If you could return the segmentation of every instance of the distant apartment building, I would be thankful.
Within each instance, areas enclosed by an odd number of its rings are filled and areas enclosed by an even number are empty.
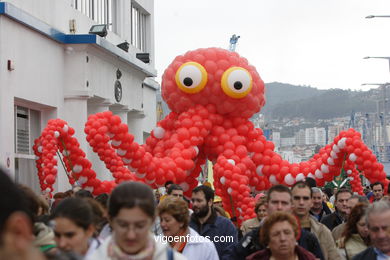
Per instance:
[[[304,129],[300,129],[299,131],[295,133],[295,141],[296,145],[305,145],[306,143],[306,131]]]
[[[345,127],[341,125],[331,125],[329,126],[328,127],[328,139],[327,143],[329,143],[333,142],[334,138],[343,130],[344,130]]]
[[[322,146],[326,145],[326,129],[324,128],[315,128],[315,144],[321,145]]]
[[[315,128],[306,128],[305,131],[305,143],[306,145],[315,144]]]
[[[281,141],[280,132],[278,132],[274,131],[272,134],[272,140],[274,143],[275,147],[281,147]]]
[[[283,147],[292,146],[296,144],[295,141],[295,137],[290,137],[286,138],[281,138],[280,141],[281,139],[280,146]]]

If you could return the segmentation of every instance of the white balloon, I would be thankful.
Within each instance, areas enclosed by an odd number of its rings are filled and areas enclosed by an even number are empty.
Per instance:
[[[347,170],[347,174],[349,175],[352,174],[352,170]]]
[[[38,146],[37,150],[38,150],[39,153],[42,153],[43,147],[42,146]]]
[[[259,165],[258,167],[257,165],[256,171],[257,175],[261,177],[262,176],[263,176],[262,170],[264,166],[263,165]]]
[[[117,153],[119,156],[123,156],[128,152],[126,150],[118,149],[117,148]]]
[[[310,172],[307,176],[307,177],[315,179],[315,175],[314,175],[311,173]]]
[[[340,152],[339,147],[335,144],[333,144],[332,149],[335,153],[339,153]]]
[[[338,157],[336,153],[335,151],[334,153],[333,149],[330,153],[331,158],[336,159]]]
[[[224,176],[220,178],[220,183],[223,185],[225,185],[226,179]]]
[[[110,133],[108,131],[107,136],[108,134],[109,138],[113,138],[115,135],[116,134]]]
[[[51,190],[50,188],[46,188],[46,192],[48,193],[52,191]]]
[[[83,169],[84,168],[80,165],[78,165],[76,164],[73,168],[73,172],[76,173],[80,173]]]
[[[82,176],[76,181],[81,185],[87,182],[88,180],[86,177]]]
[[[338,143],[338,147],[341,149],[343,149],[346,145],[345,141],[346,143],[346,138],[344,137],[340,139]]]
[[[323,178],[323,173],[319,170],[317,169],[315,172],[315,174],[316,178],[321,179]]]
[[[117,140],[112,140],[111,143],[113,146],[119,146],[121,143],[120,139],[119,141]]]
[[[68,132],[69,128],[68,125],[65,124],[62,129],[63,129],[64,132]]]
[[[227,190],[228,194],[231,194],[232,192],[232,188],[230,186]]]
[[[140,178],[144,178],[146,175],[147,174],[143,174],[136,172],[135,171],[135,175]]]
[[[298,173],[300,174],[297,174],[296,178],[295,178],[297,182],[300,181],[306,180],[305,179],[305,175],[302,173]]]
[[[227,160],[228,162],[229,163],[233,165],[235,165],[235,161],[232,159],[229,159]]]
[[[329,173],[329,167],[327,165],[323,164],[321,166],[321,171],[324,173]]]
[[[275,185],[278,184],[279,184],[279,183],[274,175],[271,175],[269,179],[270,182]]]
[[[158,139],[162,139],[164,137],[165,133],[165,129],[164,129],[161,127],[156,127],[153,131],[153,136]]]
[[[349,156],[349,160],[354,161],[356,161],[357,157],[354,153],[351,153]]]
[[[130,164],[132,160],[131,159],[123,158],[122,157],[122,161],[126,164]]]
[[[333,161],[332,157],[328,157],[327,161],[329,165],[334,165],[334,159]]]
[[[54,131],[54,135],[57,139],[60,135],[61,134],[57,131]]]
[[[284,181],[286,184],[291,186],[292,185],[295,183],[294,177],[289,173],[285,176]]]

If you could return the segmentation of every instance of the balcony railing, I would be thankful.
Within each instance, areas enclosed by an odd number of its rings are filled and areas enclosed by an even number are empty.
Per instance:
[[[106,24],[109,30],[112,30],[113,8],[113,0],[72,0],[72,7],[79,11],[93,20],[99,24]]]

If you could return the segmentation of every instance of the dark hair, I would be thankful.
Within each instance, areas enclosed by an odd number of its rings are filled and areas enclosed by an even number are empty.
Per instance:
[[[157,208],[159,216],[161,217],[161,214],[166,213],[172,216],[177,222],[182,223],[183,223],[183,228],[186,230],[188,226],[190,218],[189,217],[189,213],[187,204],[183,199],[172,196],[170,196],[166,198],[161,202],[160,202]]]
[[[295,189],[293,188],[307,188],[310,192],[310,196],[311,198],[313,193],[311,188],[306,182],[302,181],[299,181],[297,182],[292,186],[291,191]]]
[[[271,229],[275,224],[286,221],[291,225],[295,235],[296,239],[299,233],[299,227],[297,223],[297,219],[291,214],[286,212],[274,212],[274,213],[267,217],[264,222],[261,229],[260,230],[260,239],[261,243],[267,246],[270,240],[269,235]]]
[[[266,198],[267,202],[269,202],[271,194],[274,192],[287,193],[292,197],[292,194],[290,189],[286,186],[279,184],[273,186],[268,190]]]
[[[0,233],[4,232],[4,227],[8,218],[15,212],[23,212],[29,216],[32,222],[32,215],[29,209],[27,201],[24,194],[21,191],[11,180],[7,174],[4,170],[0,168]]]
[[[263,197],[264,198],[261,198],[257,201],[255,205],[255,209],[254,211],[257,215],[258,210],[260,207],[261,206],[265,206],[267,202],[268,199]]]
[[[351,199],[358,199],[358,203],[369,203],[369,201],[367,197],[366,196],[362,196],[357,194],[353,194],[350,198]]]
[[[174,184],[174,182],[170,180],[168,181],[164,184],[165,189],[166,188],[167,188],[168,185]]]
[[[171,194],[173,190],[182,190],[183,192],[183,188],[180,186],[176,184],[171,184],[168,189],[167,192],[168,196],[169,195]]]
[[[93,225],[93,212],[91,207],[88,202],[81,198],[66,198],[61,201],[54,210],[51,216],[51,219],[60,218],[66,218],[70,220],[83,229],[87,230],[92,223]]]
[[[205,196],[206,201],[208,202],[211,201],[209,200],[214,201],[214,191],[208,186],[205,185],[201,185],[193,189],[192,193],[194,193],[203,192]]]
[[[333,194],[333,190],[331,188],[327,187],[328,188],[324,188],[323,191],[328,197],[329,199]]]
[[[38,215],[39,208],[40,206],[40,202],[38,196],[28,187],[24,185],[19,184],[17,185],[21,192],[23,193],[26,200],[27,204],[28,207],[34,222],[35,222]]]
[[[83,198],[93,198],[93,196],[91,192],[87,190],[82,189],[78,191],[74,194],[76,196],[74,197]]]
[[[67,195],[63,192],[58,192],[54,194],[53,199],[63,199],[67,197]]]
[[[373,187],[377,185],[381,185],[383,191],[384,187],[384,184],[380,182],[376,182],[372,184],[371,185],[371,189],[373,189]]]
[[[106,193],[102,193],[95,197],[95,200],[98,202],[102,205],[104,209],[107,209],[108,205],[109,195]]]
[[[335,195],[335,200],[336,202],[340,193],[351,193],[349,194],[353,195],[352,191],[346,188],[342,188],[338,189],[338,190]]]
[[[368,206],[368,204],[364,203],[358,203],[352,209],[348,219],[345,226],[344,231],[341,236],[345,237],[343,242],[347,242],[348,239],[352,237],[353,234],[358,234],[357,224],[360,220],[361,218],[365,216],[365,212]],[[367,238],[361,238],[366,242],[368,242],[369,241],[365,239]]]
[[[155,215],[155,198],[153,192],[151,188],[145,184],[138,182],[123,182],[114,189],[111,194],[108,205],[108,213],[111,219],[112,218],[116,217],[122,208],[133,209],[131,208],[139,207],[145,214],[154,219]]]
[[[310,188],[317,187],[316,181],[315,179],[310,177],[306,177],[305,181],[308,186],[312,187]]]
[[[97,201],[93,199],[89,198],[84,198],[84,200],[88,202],[92,210],[93,216],[92,224],[93,224],[96,230],[94,235],[97,237],[100,232],[105,224],[108,222],[104,215],[105,212],[103,206]]]

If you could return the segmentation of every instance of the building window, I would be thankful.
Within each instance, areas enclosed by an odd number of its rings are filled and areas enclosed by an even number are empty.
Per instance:
[[[41,112],[24,107],[19,106],[15,106],[15,154],[25,154],[29,155],[33,154],[32,149],[32,145],[34,144],[34,140],[39,136],[40,132],[40,113]]]
[[[142,11],[140,7],[132,3],[131,8],[131,44],[137,48],[144,52],[147,52],[146,40],[147,30],[147,16],[149,15]]]
[[[72,0],[72,4],[71,2],[72,7],[79,11],[93,20],[99,24],[106,24],[108,29],[112,31],[112,29],[113,23],[112,25],[113,17],[113,0]]]

